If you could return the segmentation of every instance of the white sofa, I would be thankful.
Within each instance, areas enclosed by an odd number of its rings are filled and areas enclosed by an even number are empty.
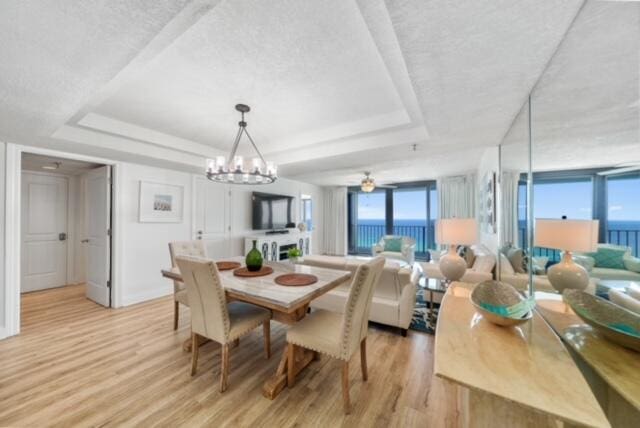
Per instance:
[[[596,277],[602,280],[619,280],[636,281],[640,282],[640,258],[636,258],[632,256],[632,251],[630,247],[608,244],[598,244],[598,248],[608,248],[620,250],[625,252],[623,259],[624,269],[616,269],[600,267],[596,266],[596,262],[589,254],[575,253],[573,258],[575,262],[582,265],[589,273],[590,277]]]
[[[372,246],[372,256],[382,256],[388,259],[395,259],[403,261],[409,264],[413,264],[415,261],[415,241],[412,237],[393,235],[384,235],[378,243]],[[385,241],[388,239],[401,239],[402,243],[401,252],[389,251],[385,251]]]
[[[416,287],[421,273],[419,265],[408,265],[402,262],[387,259],[384,268],[374,292],[370,313],[370,321],[401,328],[404,336],[411,321],[415,305]],[[307,265],[355,272],[359,265],[368,262],[366,258],[333,256],[314,255],[304,257],[301,263]],[[311,302],[311,307],[342,313],[349,291],[350,284],[346,283],[337,287]]]
[[[466,270],[465,275],[459,280],[462,282],[474,284],[493,279],[493,273],[496,263],[496,256],[490,252],[487,248],[482,245],[474,245],[470,247],[474,251],[475,259],[472,266]],[[425,274],[428,278],[445,279],[439,268],[439,264],[436,260],[426,263],[421,263]]]

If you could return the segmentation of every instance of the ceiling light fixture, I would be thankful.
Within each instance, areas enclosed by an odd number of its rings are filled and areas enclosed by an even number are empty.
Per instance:
[[[214,159],[207,159],[206,177],[209,179],[216,182],[235,184],[269,184],[274,182],[277,178],[277,168],[273,162],[266,162],[247,130],[247,123],[244,119],[244,115],[250,111],[250,107],[243,104],[236,104],[235,109],[241,113],[241,120],[238,124],[239,128],[229,157],[218,156]],[[236,155],[240,140],[243,134],[246,135],[258,156],[253,158],[250,162],[246,162],[242,156]]]
[[[44,165],[40,168],[47,170],[56,170],[60,168],[61,162],[53,162],[53,164]]]
[[[370,177],[370,172],[366,171],[364,172],[365,176],[361,182],[361,190],[366,193],[368,193],[372,192],[375,188],[376,187],[374,179]]]

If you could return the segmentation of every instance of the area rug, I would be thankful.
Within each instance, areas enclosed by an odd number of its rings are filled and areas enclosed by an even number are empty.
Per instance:
[[[409,327],[410,329],[423,332],[430,334],[435,334],[435,326],[428,322],[428,299],[425,299],[425,291],[419,287],[416,293],[416,301],[411,323]],[[437,302],[434,306],[434,314],[437,319],[439,305]]]

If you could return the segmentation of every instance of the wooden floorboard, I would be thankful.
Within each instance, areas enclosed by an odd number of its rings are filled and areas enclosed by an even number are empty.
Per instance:
[[[433,336],[414,332],[403,338],[394,330],[372,325],[368,338],[369,382],[362,382],[357,354],[350,365],[352,412],[348,417],[343,414],[340,363],[323,356],[300,374],[293,389],[286,389],[272,402],[261,395],[262,384],[275,371],[285,344],[286,326],[272,322],[272,359],[264,359],[261,328],[241,339],[239,347],[230,349],[229,389],[219,394],[220,346],[210,342],[201,348],[197,376],[190,377],[190,354],[182,351],[182,342],[189,337],[189,311],[182,308],[179,330],[173,332],[173,300],[164,298],[116,310],[103,308],[84,297],[84,286],[76,285],[22,295],[22,335],[0,341],[0,426],[252,426],[296,426],[449,427],[457,424],[454,390],[433,376]]]

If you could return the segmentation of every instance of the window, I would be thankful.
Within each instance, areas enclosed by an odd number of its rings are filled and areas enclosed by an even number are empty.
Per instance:
[[[386,191],[375,191],[370,193],[360,192],[356,193],[357,199],[355,226],[356,237],[355,248],[355,253],[370,253],[373,245],[378,242],[382,236],[386,234]]]
[[[365,193],[356,188],[350,189],[348,202],[349,218],[349,253],[354,254],[370,254],[372,246],[379,241],[383,235],[390,234],[409,236],[416,240],[416,258],[425,259],[429,256],[427,250],[435,247],[434,237],[435,223],[438,212],[436,182],[423,182],[409,185],[400,185],[393,189],[378,189],[370,193]]]
[[[618,245],[630,246],[634,256],[638,257],[640,254],[640,174],[617,177],[608,177],[607,182],[607,242]]]
[[[427,223],[427,187],[419,188],[401,188],[393,190],[393,235],[409,236],[414,239],[416,243],[416,252],[424,253],[426,251]]]
[[[301,195],[301,201],[302,205],[301,207],[302,211],[301,216],[302,217],[301,221],[306,225],[306,229],[309,231],[313,230],[312,211],[312,201],[311,196],[307,195]]]
[[[593,219],[593,184],[590,178],[583,179],[549,180],[534,180],[534,218],[551,218],[560,219],[565,216],[569,219]]]
[[[590,219],[594,218],[594,199],[595,189],[594,182],[597,176],[595,171],[581,171],[561,172],[534,173],[533,182],[534,219],[547,218]],[[522,176],[519,184],[518,203],[519,246],[527,248],[528,242],[526,231],[526,227],[528,212],[526,196],[526,177]],[[560,251],[537,247],[533,249],[533,256],[546,256],[552,261],[560,261]]]

